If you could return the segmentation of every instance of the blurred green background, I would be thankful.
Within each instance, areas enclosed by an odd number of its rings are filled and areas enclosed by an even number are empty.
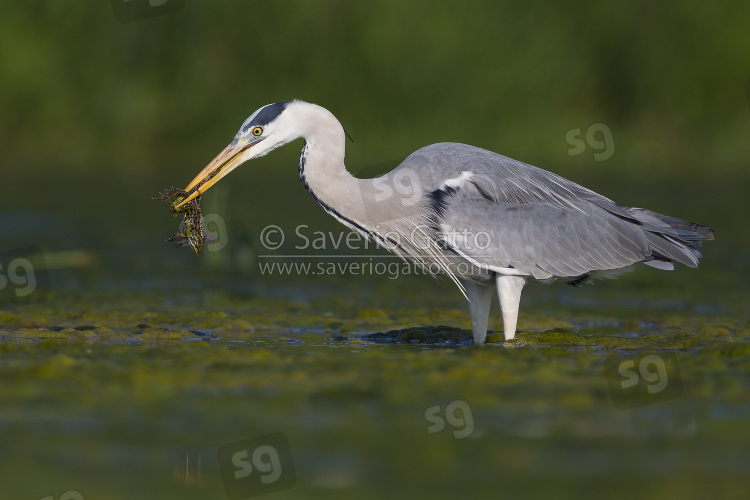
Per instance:
[[[651,174],[705,176],[741,174],[747,169],[748,102],[743,88],[750,75],[750,37],[746,34],[750,5],[742,2],[535,2],[376,1],[372,2],[188,2],[180,12],[126,24],[116,22],[110,2],[16,2],[6,7],[0,22],[2,73],[0,95],[3,162],[9,167],[25,166],[40,175],[56,172],[112,177],[170,171],[188,176],[231,138],[246,116],[265,103],[297,98],[321,104],[334,112],[357,141],[348,154],[355,165],[394,160],[425,144],[447,140],[470,143],[571,173],[595,168],[624,169],[636,175]],[[594,165],[585,158],[568,158],[564,132],[602,121],[613,130],[618,150],[612,164]]]
[[[153,17],[146,0],[60,1],[27,0],[3,5],[0,21],[0,257],[31,247],[42,251],[49,286],[21,301],[0,294],[0,363],[0,446],[4,447],[0,498],[59,493],[70,487],[120,498],[222,498],[214,455],[218,445],[280,429],[295,439],[302,486],[281,497],[304,494],[332,458],[361,472],[353,487],[333,476],[313,494],[378,498],[406,491],[459,496],[470,482],[477,497],[499,491],[495,471],[512,470],[510,495],[590,497],[598,480],[616,497],[701,497],[698,486],[738,497],[747,460],[750,233],[746,221],[750,183],[750,2],[666,2],[350,1],[220,2],[168,0],[176,10]],[[640,340],[653,337],[683,358],[685,397],[674,401],[675,415],[655,404],[639,412],[616,412],[608,402],[602,356],[618,350],[567,344],[449,351],[411,346],[366,346],[331,340],[334,335],[440,324],[469,328],[464,301],[451,284],[422,277],[392,280],[387,276],[260,276],[260,232],[271,223],[292,235],[299,224],[337,234],[348,231],[318,208],[296,178],[301,140],[236,170],[203,197],[204,213],[221,216],[224,248],[196,255],[164,243],[180,224],[155,197],[169,187],[184,187],[232,138],[246,117],[262,105],[294,97],[330,108],[355,140],[347,145],[347,165],[356,175],[373,176],[386,171],[419,147],[444,140],[473,144],[555,172],[628,206],[640,206],[715,227],[717,240],[706,244],[700,270],[679,269],[672,274],[648,268],[596,287],[526,287],[519,327],[540,330],[574,325],[577,334]],[[489,433],[466,449],[457,441],[431,441],[421,420],[426,406],[466,397]],[[210,330],[218,340],[159,345],[160,328]],[[164,470],[179,469],[190,445],[199,448],[197,465],[185,464],[186,491],[174,490]],[[533,415],[553,423],[554,433],[533,433]],[[147,329],[149,323],[159,348],[135,347]],[[204,486],[190,485],[191,468],[204,469]],[[128,23],[114,14],[127,3],[135,14]],[[79,341],[90,328],[115,334]],[[695,425],[675,430],[683,417]],[[497,311],[490,327],[501,327]]]
[[[748,186],[750,106],[745,90],[750,74],[749,4],[741,2],[467,2],[440,1],[202,2],[188,0],[175,13],[123,23],[116,20],[111,2],[16,2],[5,6],[0,21],[0,157],[4,247],[38,243],[48,250],[88,249],[105,268],[162,269],[164,258],[188,267],[194,260],[184,252],[169,253],[162,241],[176,225],[160,204],[149,199],[168,186],[183,187],[231,139],[245,118],[263,104],[296,98],[329,107],[357,142],[347,144],[347,163],[351,171],[367,176],[387,170],[420,146],[443,141],[466,142],[566,175],[626,205],[642,206],[715,226],[723,242],[748,244],[738,216],[736,227],[724,215],[745,211],[744,191]],[[339,227],[314,205],[295,178],[300,141],[237,171],[203,199],[223,210],[231,231],[256,230],[305,210],[305,224]],[[594,142],[577,151],[565,134],[584,139],[589,126],[601,122],[610,132],[607,161],[596,161]],[[29,214],[54,214],[54,221],[29,218]]]

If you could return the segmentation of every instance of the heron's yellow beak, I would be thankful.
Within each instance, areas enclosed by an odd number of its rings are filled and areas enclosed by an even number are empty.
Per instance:
[[[235,168],[240,165],[240,158],[243,153],[261,140],[256,140],[243,143],[238,143],[234,141],[216,156],[188,185],[184,190],[188,192],[195,189],[195,191],[175,206],[176,209],[192,200],[204,192]]]

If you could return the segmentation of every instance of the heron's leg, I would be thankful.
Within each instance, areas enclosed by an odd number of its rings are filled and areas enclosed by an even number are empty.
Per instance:
[[[467,281],[464,282],[469,303],[470,316],[471,320],[474,343],[476,345],[484,344],[486,336],[489,318],[491,303],[494,290],[492,286],[483,285]]]
[[[513,339],[515,335],[521,293],[526,280],[523,276],[508,276],[498,275],[496,282],[503,319],[504,331],[505,340]]]

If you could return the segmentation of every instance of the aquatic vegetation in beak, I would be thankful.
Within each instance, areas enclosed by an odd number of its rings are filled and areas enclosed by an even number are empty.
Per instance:
[[[173,234],[167,241],[175,243],[178,247],[188,243],[196,254],[200,253],[205,243],[213,241],[214,238],[204,230],[204,222],[201,210],[200,203],[201,196],[200,194],[183,205],[178,207],[181,202],[189,196],[187,192],[176,188],[172,188],[161,195],[157,200],[168,201],[174,198],[170,203],[170,211],[174,214],[183,213],[182,232]]]

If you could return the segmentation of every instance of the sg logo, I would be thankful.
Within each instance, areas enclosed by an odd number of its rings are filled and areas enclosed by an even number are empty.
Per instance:
[[[69,490],[64,492],[58,497],[52,495],[43,497],[39,500],[85,500],[84,496],[79,492],[75,490]]]
[[[373,185],[379,193],[375,195],[375,201],[379,202],[388,200],[391,203],[398,203],[404,206],[413,206],[421,201],[423,194],[422,183],[419,175],[416,171],[407,168],[397,170],[394,174],[389,173],[373,180]]]
[[[171,13],[181,10],[184,6],[186,0],[111,0],[112,5],[115,17],[117,21],[123,24],[148,18]]]
[[[470,406],[465,401],[459,400],[454,400],[445,406],[444,418],[442,415],[442,409],[440,405],[435,405],[427,408],[424,415],[425,419],[428,423],[427,432],[431,434],[443,431],[446,426],[446,421],[453,429],[453,435],[455,439],[461,439],[470,436],[474,430],[474,422]]]
[[[628,409],[678,397],[682,391],[682,385],[676,360],[673,356],[661,354],[651,354],[636,358],[623,360],[618,357],[611,362],[607,373],[614,406],[619,409]]]
[[[40,284],[44,286],[48,280],[47,272],[43,270],[37,271],[34,264],[42,261],[42,253],[38,247],[30,246],[0,253],[0,297],[6,296],[15,299],[21,299],[29,296],[37,290]]]
[[[296,483],[296,476],[289,443],[285,435],[280,432],[268,435],[249,439],[225,445],[218,450],[218,457],[221,474],[227,497],[231,500],[239,500],[275,491],[291,488]]]
[[[615,151],[615,146],[611,129],[605,123],[595,123],[588,127],[585,133],[585,142],[583,138],[583,132],[581,128],[572,129],[567,131],[565,135],[565,141],[569,146],[568,153],[569,157],[581,155],[587,150],[587,146],[595,150],[594,157],[595,162],[604,161],[612,157]]]
[[[281,476],[281,466],[278,452],[274,447],[267,445],[262,445],[253,450],[252,455],[252,460],[249,462],[249,450],[242,450],[235,452],[232,456],[232,463],[235,468],[234,475],[235,479],[240,479],[250,476],[255,470],[259,475],[261,484],[270,484],[276,482]]]
[[[1,261],[0,264],[0,290],[4,289],[9,286],[13,288],[13,292],[16,297],[24,297],[33,293],[36,288],[36,280],[32,263],[27,259],[22,257],[18,257],[7,263],[7,270]]]

